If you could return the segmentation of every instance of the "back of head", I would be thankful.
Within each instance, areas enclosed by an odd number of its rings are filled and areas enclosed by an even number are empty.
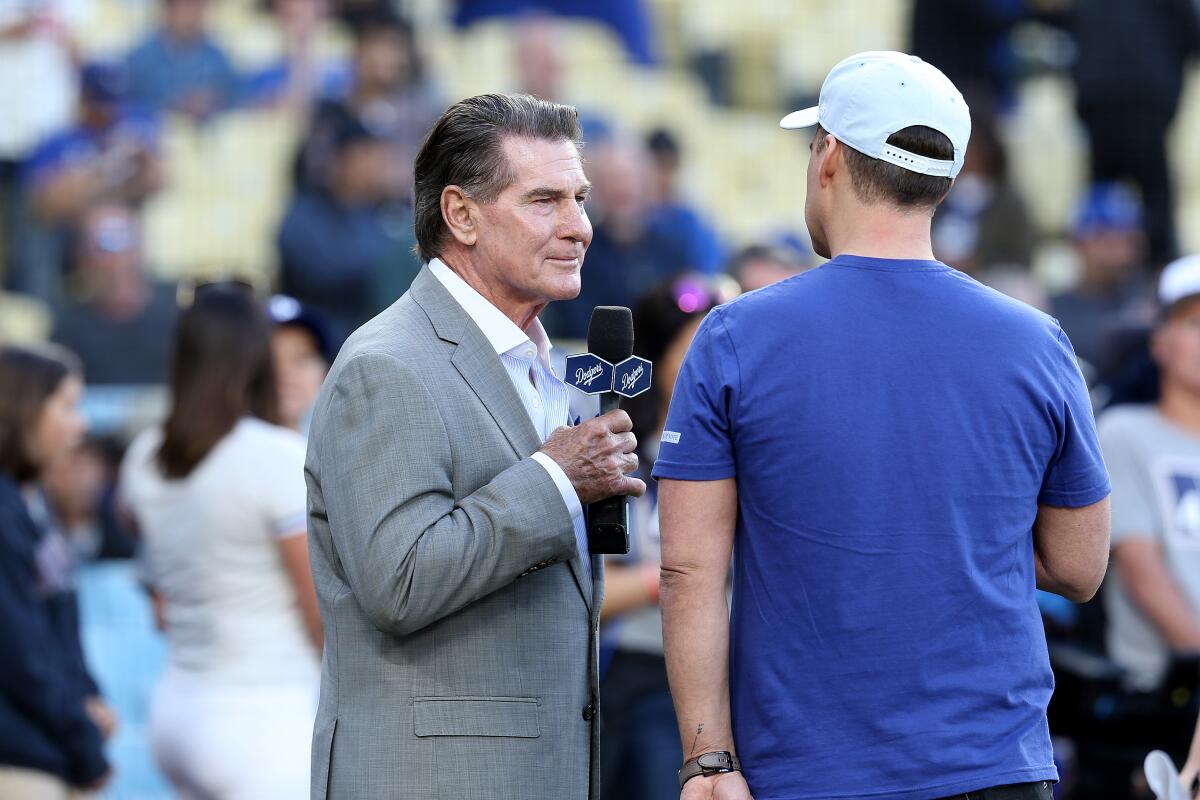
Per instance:
[[[185,478],[243,416],[253,416],[272,423],[278,420],[277,395],[270,350],[269,325],[264,311],[247,288],[236,284],[216,284],[198,288],[193,304],[179,318],[170,371],[172,403],[164,428],[163,443],[158,454],[159,463],[168,478]]]
[[[70,352],[48,345],[37,349],[13,346],[0,347],[0,475],[18,483],[34,479],[41,468],[38,455],[34,450],[32,436],[45,403],[69,375],[81,375],[80,364]]]
[[[424,262],[439,256],[450,235],[442,217],[441,198],[445,187],[457,186],[468,196],[485,203],[493,200],[516,179],[507,162],[503,146],[507,138],[522,138],[572,142],[582,153],[582,136],[576,110],[572,107],[538,99],[528,95],[485,94],[460,101],[443,113],[428,135],[416,159],[414,167],[414,223],[419,258]]]
[[[962,167],[971,131],[970,111],[963,96],[942,72],[914,56],[895,52],[864,52],[845,59],[832,69],[823,84],[818,106],[788,114],[779,124],[788,129],[817,126],[816,152],[822,148],[825,132],[845,146],[844,153],[854,193],[861,203],[884,203],[903,210],[932,209],[941,202]]]

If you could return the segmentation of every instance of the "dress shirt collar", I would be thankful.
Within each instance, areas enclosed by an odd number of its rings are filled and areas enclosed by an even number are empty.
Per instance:
[[[428,264],[430,270],[479,328],[498,354],[507,354],[531,343],[535,346],[539,360],[549,369],[551,344],[539,319],[535,319],[527,332],[523,331],[509,318],[441,260],[434,257]],[[513,353],[519,357],[524,353]]]

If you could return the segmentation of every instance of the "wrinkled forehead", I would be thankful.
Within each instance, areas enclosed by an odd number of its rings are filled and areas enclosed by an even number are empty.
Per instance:
[[[507,137],[503,143],[503,149],[512,180],[510,187],[522,191],[541,186],[557,188],[566,191],[576,191],[587,186],[588,182],[583,167],[581,155],[575,143],[567,139],[544,139],[520,137]]]

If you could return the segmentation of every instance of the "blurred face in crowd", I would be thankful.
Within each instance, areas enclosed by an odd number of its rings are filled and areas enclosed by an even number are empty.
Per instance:
[[[165,27],[172,37],[182,40],[194,40],[199,38],[204,34],[208,0],[166,0]]]
[[[42,467],[46,468],[69,456],[80,444],[87,429],[86,420],[79,408],[84,386],[80,377],[72,374],[65,377],[54,392],[48,397],[39,414],[32,433],[31,452],[34,461]]]
[[[1136,271],[1142,256],[1143,239],[1141,232],[1135,229],[1111,228],[1093,231],[1078,237],[1076,243],[1084,271],[1083,282],[1087,285],[1102,289],[1121,285]]]
[[[364,139],[346,145],[338,156],[334,169],[334,181],[335,191],[342,199],[352,202],[374,202],[384,198],[387,194],[388,178],[391,174],[388,146],[384,141]]]
[[[803,271],[803,267],[796,263],[785,263],[772,258],[757,258],[745,262],[739,267],[737,277],[742,290],[747,292],[756,290],[793,276]]]
[[[81,224],[77,276],[82,283],[85,294],[93,300],[116,311],[126,307],[132,310],[140,309],[145,297],[146,282],[141,267],[141,246],[138,220],[132,210],[124,206],[106,205],[88,211]]]
[[[272,6],[281,26],[284,30],[296,33],[310,33],[316,30],[327,15],[328,7],[326,0],[275,0]]]
[[[287,427],[298,430],[315,400],[327,372],[328,367],[312,335],[303,327],[295,325],[279,325],[274,328],[271,338],[271,345],[276,374],[281,421]]]
[[[536,18],[523,23],[518,32],[516,52],[516,65],[519,85],[522,91],[544,100],[554,100],[558,94],[564,68],[564,60],[559,46],[560,36],[558,26],[550,18]]]
[[[465,232],[468,239],[474,238],[474,260],[497,299],[514,308],[527,305],[540,307],[551,301],[572,299],[580,292],[583,256],[592,238],[592,228],[583,206],[590,187],[574,144],[567,140],[550,140],[509,137],[502,144],[509,169],[515,179],[492,202],[476,204],[478,219],[473,232]]]
[[[110,478],[109,466],[100,451],[85,444],[72,450],[64,457],[52,463],[42,478],[42,484],[60,516],[69,524],[93,518],[100,504],[102,495]]]
[[[639,236],[645,225],[650,199],[650,183],[653,173],[648,153],[639,141],[614,141],[598,147],[590,162],[595,182],[596,203],[602,210],[604,227],[618,239],[630,239]]]
[[[1181,389],[1200,400],[1200,295],[1177,302],[1155,334],[1151,343],[1153,356],[1162,373],[1163,380]]]
[[[356,76],[361,87],[377,91],[388,90],[404,82],[412,70],[413,62],[413,55],[410,51],[408,41],[400,32],[389,28],[381,28],[363,32],[357,46],[356,55]]]

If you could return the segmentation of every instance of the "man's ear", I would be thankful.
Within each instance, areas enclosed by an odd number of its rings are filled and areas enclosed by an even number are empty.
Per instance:
[[[818,173],[821,187],[827,186],[832,182],[834,174],[843,167],[843,145],[831,134],[826,133],[824,140],[824,147],[820,150],[818,166]]]
[[[443,220],[456,240],[462,245],[472,246],[477,242],[480,217],[478,204],[457,185],[451,185],[444,188],[440,198],[440,207]]]

